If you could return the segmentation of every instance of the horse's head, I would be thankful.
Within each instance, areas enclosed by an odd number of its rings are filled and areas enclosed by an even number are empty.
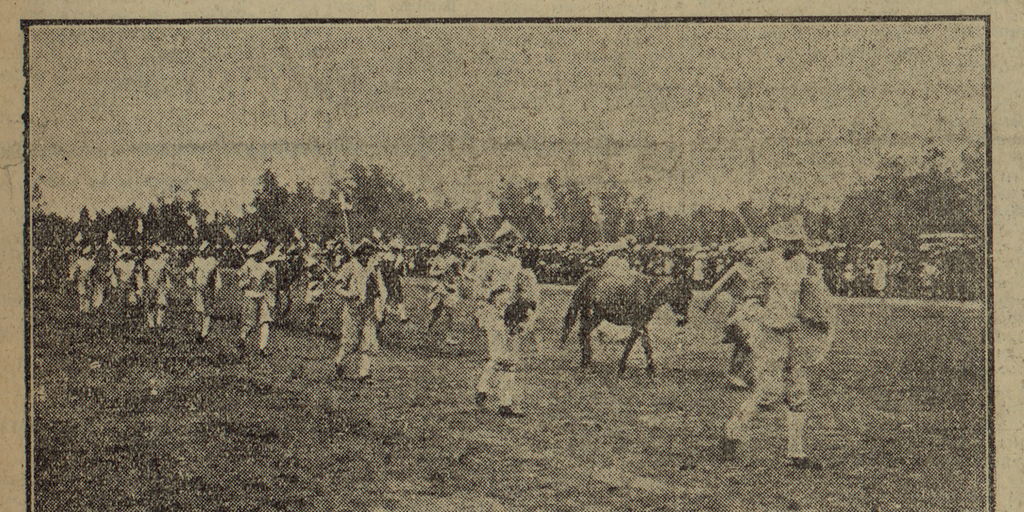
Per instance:
[[[659,304],[668,304],[677,318],[677,325],[681,327],[686,323],[689,304],[692,297],[692,293],[683,278],[675,279],[666,277],[658,279],[656,294]]]

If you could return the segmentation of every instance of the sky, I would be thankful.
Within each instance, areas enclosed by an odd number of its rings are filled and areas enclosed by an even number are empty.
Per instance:
[[[681,214],[704,204],[729,208],[745,200],[803,202],[813,209],[835,209],[846,194],[873,175],[880,161],[897,155],[913,163],[931,143],[956,149],[985,139],[985,48],[983,22],[889,23],[380,24],[83,26],[36,26],[29,28],[30,178],[41,187],[45,209],[76,218],[83,204],[94,211],[135,203],[141,207],[197,188],[206,209],[240,212],[265,169],[272,169],[287,187],[306,180],[321,194],[353,163],[380,165],[433,204],[443,200],[484,210],[498,180],[574,179],[596,192],[616,178],[656,209]]]

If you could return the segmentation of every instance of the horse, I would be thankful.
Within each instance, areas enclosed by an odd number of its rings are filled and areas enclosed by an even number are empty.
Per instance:
[[[581,349],[581,368],[585,369],[591,364],[592,354],[590,334],[604,320],[616,325],[631,326],[631,333],[625,342],[625,349],[619,364],[619,375],[624,375],[628,358],[637,339],[640,338],[647,360],[647,373],[654,377],[655,367],[647,326],[656,311],[665,304],[669,304],[677,318],[677,326],[685,325],[688,305],[692,297],[691,289],[681,282],[669,277],[652,277],[633,271],[615,273],[599,268],[589,272],[582,277],[570,301],[566,315],[561,342],[563,348],[566,344],[570,332],[579,317],[579,338]]]

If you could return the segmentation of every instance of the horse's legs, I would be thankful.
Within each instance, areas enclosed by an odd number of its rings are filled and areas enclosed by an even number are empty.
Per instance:
[[[596,326],[591,315],[589,310],[585,310],[580,313],[579,328],[579,339],[581,350],[581,369],[590,366],[592,359],[592,348],[590,340],[590,335]]]
[[[640,335],[640,331],[635,328],[632,328],[630,336],[626,341],[625,348],[619,364],[619,375],[622,376],[625,372],[628,359],[635,344],[637,339]]]
[[[650,337],[646,331],[641,332],[641,341],[647,361],[647,372],[649,376],[653,378],[655,375],[655,364],[653,358],[653,351],[650,339]]]

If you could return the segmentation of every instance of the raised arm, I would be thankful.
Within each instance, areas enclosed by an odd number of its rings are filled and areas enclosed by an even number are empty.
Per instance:
[[[741,275],[740,264],[738,263],[732,266],[712,287],[707,297],[697,304],[700,310],[706,314],[711,302],[712,304],[719,294],[731,287],[733,282]]]

